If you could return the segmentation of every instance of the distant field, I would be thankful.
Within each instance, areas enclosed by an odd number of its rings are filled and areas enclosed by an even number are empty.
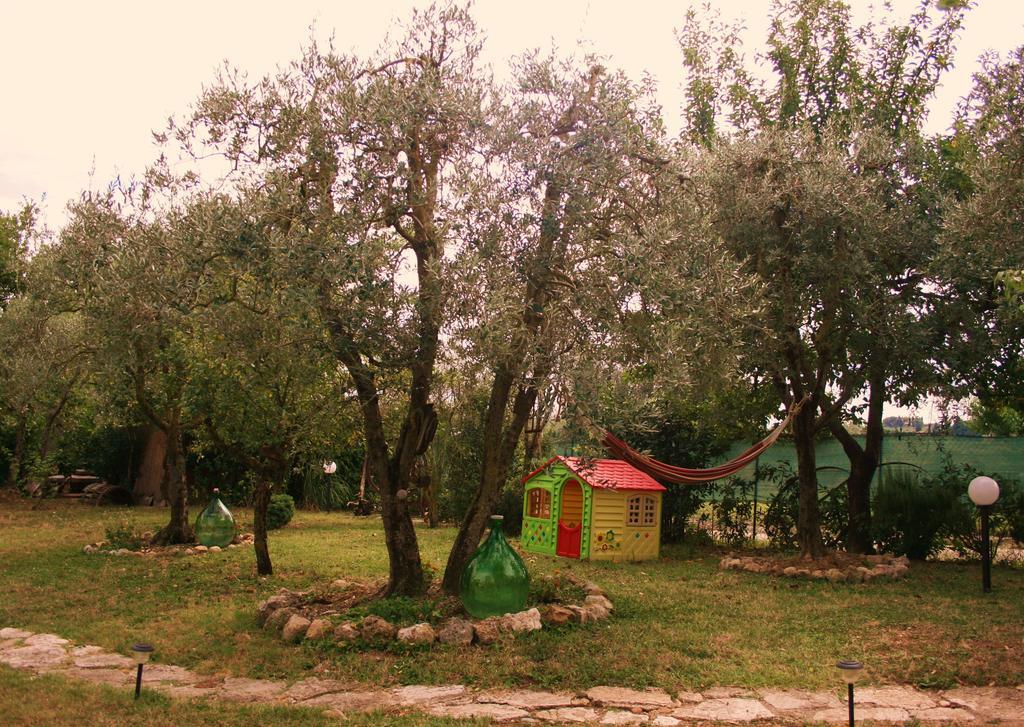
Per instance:
[[[938,472],[947,458],[958,464],[968,464],[997,479],[1014,479],[1024,482],[1024,438],[985,438],[903,434],[886,436],[883,447],[883,463],[911,463],[930,473]],[[829,440],[819,444],[816,454],[818,467],[837,468],[823,470],[818,474],[821,486],[830,488],[845,480],[849,462],[837,441]],[[767,465],[786,462],[795,469],[796,455],[792,442],[783,440],[772,447],[761,459],[760,464]],[[723,461],[730,459],[749,447],[751,443],[739,442],[723,457]],[[758,499],[763,500],[775,491],[767,483],[763,483],[763,487],[759,487]],[[750,480],[754,475],[754,466],[750,465],[739,473]],[[865,438],[857,437],[862,444]]]

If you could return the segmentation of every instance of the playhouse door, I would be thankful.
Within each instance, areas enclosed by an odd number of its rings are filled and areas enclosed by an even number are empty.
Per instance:
[[[560,556],[579,559],[581,550],[583,510],[584,501],[582,488],[579,482],[573,479],[566,482],[563,487],[558,522],[556,553]]]

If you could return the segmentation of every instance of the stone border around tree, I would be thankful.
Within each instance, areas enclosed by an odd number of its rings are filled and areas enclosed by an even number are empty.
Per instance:
[[[604,620],[613,612],[614,606],[602,588],[595,583],[570,576],[564,576],[587,594],[581,604],[547,604],[519,612],[478,620],[450,617],[437,628],[429,623],[420,623],[400,629],[377,615],[368,615],[358,623],[349,620],[336,624],[303,608],[302,601],[307,592],[295,592],[284,589],[257,605],[257,623],[265,629],[279,632],[284,641],[298,643],[307,640],[331,640],[341,645],[347,645],[360,640],[374,645],[394,641],[417,645],[450,644],[467,646],[471,644],[490,645],[507,635],[512,636],[571,623],[586,624]],[[342,584],[351,585],[344,581],[334,581]]]
[[[106,540],[88,544],[83,547],[82,552],[88,554],[123,556],[156,557],[173,557],[185,555],[189,556],[204,555],[208,553],[218,553],[224,550],[233,549],[254,544],[254,537],[253,533],[244,533],[238,536],[226,547],[183,544],[162,546],[147,545],[137,550],[133,550],[125,548],[111,548]],[[149,534],[148,540],[153,535]]]
[[[822,567],[814,561],[807,561],[806,565],[802,564],[794,565],[793,558],[782,560],[764,556],[745,556],[741,557],[727,556],[720,560],[720,568],[726,570],[736,570],[791,578],[827,580],[836,583],[845,582],[854,583],[865,582],[878,578],[899,579],[905,577],[909,569],[910,563],[908,557],[883,554],[878,555],[850,556],[855,560],[861,560],[862,564],[852,562],[841,568],[835,567]]]

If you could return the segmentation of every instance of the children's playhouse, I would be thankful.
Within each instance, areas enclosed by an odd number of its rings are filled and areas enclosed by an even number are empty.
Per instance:
[[[525,478],[524,515],[521,543],[526,551],[578,559],[628,561],[658,558],[663,485],[625,461],[609,459],[586,459],[560,456],[553,458]]]

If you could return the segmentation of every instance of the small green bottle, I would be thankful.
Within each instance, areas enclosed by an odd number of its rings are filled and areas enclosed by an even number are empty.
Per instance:
[[[197,518],[195,528],[196,538],[200,544],[209,547],[217,546],[224,547],[231,543],[235,534],[235,526],[232,514],[221,501],[219,497],[219,489],[215,488],[208,506]]]
[[[503,515],[491,516],[491,527],[490,534],[468,563],[461,579],[460,595],[466,611],[475,618],[484,618],[518,612],[525,608],[529,587],[529,578],[527,570],[521,558],[505,539],[502,528]]]

